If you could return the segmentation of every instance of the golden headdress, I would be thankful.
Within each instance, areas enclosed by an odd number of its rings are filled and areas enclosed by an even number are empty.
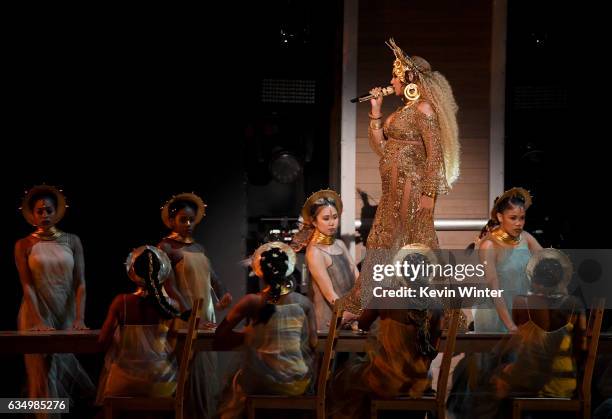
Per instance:
[[[401,266],[408,255],[414,254],[418,254],[423,256],[426,260],[428,265],[435,265],[440,263],[437,256],[432,249],[425,245],[420,243],[413,243],[404,246],[398,251],[394,257],[393,261],[393,265],[400,264]],[[431,282],[435,279],[433,275],[430,270],[421,280],[421,282]]]
[[[491,219],[496,220],[496,215],[499,211],[499,204],[508,198],[518,198],[524,202],[525,211],[531,206],[532,202],[532,198],[530,194],[526,189],[519,187],[513,187],[502,194],[495,199],[493,207],[491,211]]]
[[[391,38],[385,43],[393,52],[396,58],[393,65],[393,73],[402,83],[406,84],[405,75],[406,72],[411,71],[417,76],[424,73],[427,69],[422,65],[420,65],[403,51],[395,42],[393,38]]]
[[[163,284],[169,276],[172,268],[169,258],[165,252],[156,247],[148,245],[143,245],[133,250],[128,256],[125,263],[127,273],[130,279],[139,286],[145,288],[148,279],[139,276],[135,271],[134,266],[136,259],[143,254],[145,250],[149,250],[154,257],[158,260],[160,266],[158,271],[156,280],[159,284]]]
[[[206,206],[207,206],[199,196],[192,192],[190,193],[181,193],[173,196],[165,203],[161,209],[161,216],[164,223],[168,228],[172,229],[171,220],[172,216],[169,212],[169,209],[172,204],[177,201],[185,201],[192,202],[196,206],[197,210],[195,217],[195,225],[199,224],[205,215],[205,210]]]
[[[312,215],[310,214],[312,206],[316,204],[318,200],[324,199],[334,204],[338,212],[338,215],[341,215],[343,208],[343,204],[341,199],[338,193],[334,191],[329,189],[325,189],[316,192],[311,195],[305,202],[302,209],[301,214],[304,223],[308,224],[312,224]]]
[[[50,221],[53,225],[59,222],[64,217],[67,206],[65,197],[62,190],[50,185],[43,185],[45,184],[32,187],[29,191],[27,191],[22,201],[22,204],[20,208],[24,217],[29,224],[35,226],[34,215],[31,206],[35,203],[31,202],[33,198],[43,195],[50,195],[54,197],[56,202],[55,214],[54,219]]]
[[[289,276],[293,273],[296,261],[296,257],[295,253],[291,247],[284,243],[276,241],[263,244],[257,248],[252,257],[251,267],[255,273],[258,277],[263,278],[263,271],[261,268],[261,264],[262,254],[267,251],[272,249],[277,248],[287,255],[288,258],[287,263],[288,266],[286,271],[285,276]]]
[[[406,73],[411,74],[417,78],[413,81],[420,83],[419,87],[424,93],[424,98],[429,101],[435,110],[440,128],[440,137],[444,159],[445,174],[447,187],[441,185],[440,192],[445,193],[459,177],[460,167],[460,148],[456,115],[458,108],[450,85],[444,76],[439,71],[432,71],[431,67],[425,59],[415,56],[408,56],[395,42],[392,37],[386,43],[396,56],[393,66],[393,74],[405,85],[412,82],[406,79]]]
[[[294,251],[298,252],[307,247],[314,235],[316,230],[313,224],[313,215],[311,215],[312,206],[319,204],[322,199],[329,203],[333,204],[338,212],[338,216],[342,214],[343,208],[343,203],[338,193],[329,189],[324,189],[316,192],[309,196],[302,207],[301,214],[302,223],[300,231],[294,235],[291,242],[291,246]]]
[[[557,291],[563,293],[567,293],[567,286],[571,280],[573,272],[573,265],[570,259],[565,253],[553,248],[545,248],[532,255],[526,266],[526,272],[528,279],[532,282],[536,282],[548,289]],[[545,285],[545,278],[536,278],[536,272],[538,265],[544,261],[548,261],[549,260],[555,261],[561,267],[561,274],[559,278],[557,278],[557,282]],[[545,277],[551,275],[550,267],[545,266],[539,274],[543,274]]]
[[[252,257],[251,265],[252,269],[256,276],[263,279],[264,273],[261,266],[262,262],[262,254],[265,252],[276,248],[287,255],[287,269],[285,273],[286,280],[280,287],[280,295],[284,295],[290,293],[295,289],[296,285],[291,276],[294,270],[296,261],[296,255],[292,248],[286,244],[278,241],[276,242],[271,242],[263,244],[256,249]]]

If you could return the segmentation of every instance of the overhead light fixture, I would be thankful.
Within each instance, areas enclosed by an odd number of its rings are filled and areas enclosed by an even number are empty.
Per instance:
[[[280,183],[287,184],[292,183],[297,180],[302,170],[302,165],[293,153],[287,150],[280,150],[272,155],[269,165],[269,170],[272,177]]]

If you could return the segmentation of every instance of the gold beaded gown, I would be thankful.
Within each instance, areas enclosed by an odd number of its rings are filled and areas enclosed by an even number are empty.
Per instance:
[[[358,312],[365,308],[372,295],[373,280],[372,275],[374,265],[390,263],[389,259],[394,253],[394,249],[398,249],[407,244],[421,243],[433,249],[439,248],[438,240],[434,228],[433,209],[419,209],[419,203],[422,195],[435,196],[446,193],[450,190],[446,177],[439,122],[436,113],[428,115],[418,110],[418,106],[423,100],[418,100],[406,106],[401,106],[386,119],[383,128],[385,140],[379,144],[373,144],[373,149],[380,156],[379,169],[382,185],[382,195],[377,209],[372,228],[366,242],[367,254],[362,266],[361,273],[348,299],[349,311]],[[370,144],[375,141],[371,127],[369,132]]]

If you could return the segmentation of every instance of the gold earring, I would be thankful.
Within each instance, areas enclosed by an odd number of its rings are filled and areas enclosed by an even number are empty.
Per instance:
[[[407,100],[414,101],[418,100],[420,96],[417,85],[413,83],[409,83],[404,89],[404,95]]]

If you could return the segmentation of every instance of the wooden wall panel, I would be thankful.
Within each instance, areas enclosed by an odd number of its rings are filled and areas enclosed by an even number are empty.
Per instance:
[[[390,80],[393,54],[384,43],[389,37],[393,37],[406,53],[423,56],[431,63],[432,67],[445,75],[453,88],[460,109],[458,116],[462,149],[461,177],[448,195],[439,198],[436,210],[436,218],[461,219],[487,218],[488,210],[490,107],[491,17],[492,9],[490,0],[449,1],[360,0],[358,55],[358,92],[366,92],[374,86],[387,86]],[[368,146],[367,131],[369,104],[360,104],[357,111],[356,188],[368,192],[374,205],[380,197],[380,178],[378,172],[378,157]],[[439,232],[441,245],[459,247],[462,242],[471,240],[475,232]],[[398,97],[385,97],[383,112],[387,116],[401,103]],[[362,203],[357,195],[355,211],[356,218],[360,218]]]

